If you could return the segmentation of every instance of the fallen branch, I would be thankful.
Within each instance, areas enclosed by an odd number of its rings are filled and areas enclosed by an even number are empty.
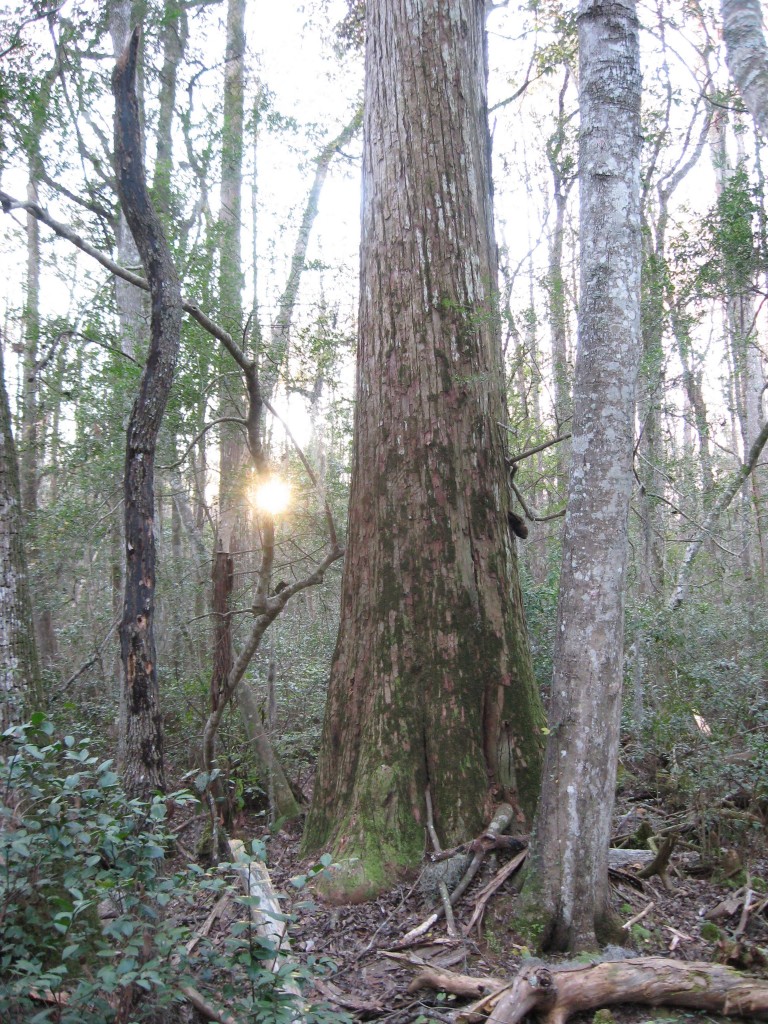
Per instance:
[[[495,846],[501,833],[508,827],[514,816],[514,810],[509,804],[501,804],[487,830],[469,846],[474,855],[464,875],[450,896],[449,905],[454,907],[472,881],[488,851]],[[396,944],[395,948],[403,948],[411,944],[427,933],[446,911],[441,904],[424,922],[412,929]]]
[[[473,914],[464,929],[464,933],[467,937],[475,925],[481,922],[486,906],[491,897],[512,874],[517,871],[527,857],[528,849],[524,849],[503,866],[483,889],[478,896]]]
[[[215,1022],[218,1024],[240,1024],[237,1020],[225,1011],[215,1007],[206,1000],[198,990],[191,986],[185,986],[180,989],[189,1003],[207,1020]]]
[[[668,891],[673,891],[673,886],[668,875],[669,862],[677,841],[676,833],[670,833],[662,839],[657,852],[652,861],[637,874],[639,878],[645,880],[658,875],[664,888]]]
[[[509,987],[508,983],[496,978],[477,978],[452,972],[443,968],[433,967],[427,967],[408,986],[407,993],[412,993],[424,988],[448,992],[452,994],[475,999],[498,993]]]
[[[499,979],[475,979],[476,984],[499,985],[497,992],[483,998],[482,1004],[486,1011],[490,1002],[494,1005],[486,1024],[519,1024],[528,1014],[537,1013],[542,1024],[562,1024],[577,1013],[624,1003],[637,1003],[645,1005],[683,1007],[731,1016],[741,1016],[750,1020],[768,1020],[768,981],[745,975],[724,965],[695,962],[686,963],[659,957],[648,957],[556,969],[538,962],[523,967],[509,986]],[[425,972],[418,977],[426,984],[429,977],[441,977],[447,991],[454,991],[449,972]],[[475,1002],[456,1017],[458,1022],[472,1021],[481,1006]],[[458,987],[467,981],[461,976],[454,976]]]
[[[651,901],[644,909],[635,915],[622,925],[622,928],[628,932],[632,926],[638,923],[648,915],[655,906],[655,902]]]

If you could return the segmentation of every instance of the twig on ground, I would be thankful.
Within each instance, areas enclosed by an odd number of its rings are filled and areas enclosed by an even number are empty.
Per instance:
[[[499,870],[491,880],[483,889],[478,896],[473,913],[468,923],[464,928],[464,933],[467,937],[475,925],[480,926],[485,909],[490,898],[501,886],[522,864],[526,858],[528,853],[527,849],[522,851]]]
[[[646,917],[655,906],[655,902],[651,901],[645,908],[622,925],[624,930],[629,931],[632,926],[638,923]]]

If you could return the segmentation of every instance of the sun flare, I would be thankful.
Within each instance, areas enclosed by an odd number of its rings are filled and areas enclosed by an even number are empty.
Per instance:
[[[256,509],[273,516],[279,515],[286,510],[290,502],[291,494],[290,484],[278,477],[272,476],[255,485],[253,493],[253,504]]]

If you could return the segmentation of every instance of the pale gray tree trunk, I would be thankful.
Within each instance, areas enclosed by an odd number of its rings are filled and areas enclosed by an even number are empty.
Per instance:
[[[736,495],[754,470],[768,440],[768,422],[766,422],[743,462],[726,481],[719,496],[712,506],[698,534],[688,545],[678,573],[677,585],[668,602],[668,610],[673,610],[680,606],[686,597],[693,563],[705,541],[716,527],[721,516],[727,511]]]
[[[29,212],[26,219],[27,243],[27,272],[25,304],[21,431],[21,456],[20,468],[22,506],[28,514],[34,515],[38,505],[38,449],[39,413],[37,364],[40,333],[40,311],[39,306],[40,284],[40,251],[39,222]],[[36,161],[33,157],[30,161],[27,195],[28,202],[37,204],[39,200],[35,170]]]
[[[746,458],[765,421],[763,402],[765,375],[762,357],[755,331],[756,314],[753,293],[758,281],[730,272],[726,272],[724,324],[733,368],[732,384],[735,400],[733,404],[738,419],[741,447]],[[756,568],[761,582],[765,577],[765,553],[762,520],[764,482],[761,468],[757,465],[745,483],[742,503],[744,507],[744,536],[743,553],[745,575],[748,579]],[[712,161],[716,179],[716,195],[721,198],[736,172],[729,156],[727,141],[727,114],[719,112],[712,124]],[[749,507],[754,507],[754,529],[749,521]]]
[[[542,721],[527,643],[515,555],[507,529],[508,504],[502,426],[506,418],[497,298],[497,267],[490,188],[490,150],[487,119],[484,13],[483,0],[381,0],[367,6],[361,271],[355,431],[348,545],[342,592],[340,629],[332,669],[314,798],[304,840],[308,849],[331,845],[344,864],[334,881],[347,899],[384,888],[399,869],[412,869],[423,856],[428,786],[439,839],[448,846],[473,836],[490,820],[494,800],[508,798],[518,805],[521,823],[531,815],[537,795]]]
[[[162,42],[163,60],[160,72],[160,83],[156,137],[156,160],[153,181],[154,201],[162,220],[171,217],[173,160],[172,132],[176,97],[178,68],[184,57],[188,36],[188,22],[186,9],[175,0],[165,0],[162,29]]]
[[[768,139],[768,52],[764,32],[763,9],[760,0],[721,0],[721,12],[723,23],[723,34],[726,46],[726,59],[729,70],[764,139]]]
[[[553,181],[553,195],[555,206],[555,220],[549,246],[548,279],[549,318],[552,350],[552,371],[554,394],[554,410],[557,436],[569,431],[572,412],[572,378],[568,349],[569,319],[566,296],[566,285],[563,272],[563,260],[565,236],[565,217],[569,195],[576,179],[572,171],[568,173],[565,162],[567,155],[566,129],[570,118],[566,113],[565,100],[571,77],[567,67],[563,76],[563,83],[559,92],[557,126],[548,143],[547,154]],[[570,461],[570,445],[564,441],[557,449],[557,487],[564,492],[567,485],[568,468]]]
[[[637,10],[634,0],[582,0],[579,9],[581,135],[579,157],[581,241],[581,276],[578,344],[574,388],[573,456],[565,530],[547,750],[523,907],[539,944],[548,949],[589,949],[611,932],[608,872],[608,854],[618,752],[623,670],[624,604],[628,514],[631,493],[635,393],[640,346],[640,80]]]
[[[2,347],[0,343],[0,734],[12,724],[19,724],[32,711],[42,706],[41,677],[34,630],[23,535],[23,522],[20,494],[19,469],[11,424],[11,415],[4,380]]]
[[[35,517],[38,511],[40,468],[40,453],[43,443],[39,389],[39,359],[41,327],[40,308],[40,245],[39,222],[28,212],[26,222],[27,244],[27,271],[24,316],[24,346],[22,364],[21,452],[19,463],[21,503],[26,517],[27,529],[26,551],[30,564],[35,564],[37,553]],[[56,656],[56,638],[49,604],[44,593],[39,593],[33,607],[37,649],[45,667],[53,667]],[[33,151],[29,159],[29,176],[26,196],[30,203],[38,203],[38,172],[40,165],[39,153]],[[43,94],[47,103],[47,91]]]

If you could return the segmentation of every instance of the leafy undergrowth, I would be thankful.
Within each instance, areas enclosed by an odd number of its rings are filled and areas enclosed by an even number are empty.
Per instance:
[[[234,865],[218,864],[206,870],[197,855],[208,821],[200,803],[182,794],[146,807],[126,802],[109,762],[96,762],[85,743],[70,738],[54,739],[50,725],[42,720],[17,734],[2,756],[0,849],[0,1020],[9,1024],[196,1024],[204,1018],[194,1006],[194,992],[223,1020],[243,1024],[292,1021],[295,1009],[284,994],[286,982],[300,985],[308,1021],[341,1023],[353,1019],[405,1024],[451,1021],[463,1001],[437,991],[408,989],[424,963],[475,977],[511,978],[530,953],[515,930],[516,874],[511,874],[483,904],[481,894],[517,852],[492,850],[455,910],[457,937],[448,936],[443,918],[405,946],[402,938],[427,918],[439,902],[430,871],[366,904],[332,907],[313,894],[311,880],[319,865],[299,859],[300,826],[268,830],[259,816],[241,814],[234,828],[254,855],[265,859],[289,923],[289,943],[280,948],[255,932],[249,914],[260,898],[243,894]],[[736,834],[740,844],[727,845],[730,817],[672,807],[668,798],[636,786],[621,795],[614,842],[636,850],[652,837],[676,836],[676,847],[665,877],[638,878],[641,856],[632,853],[612,875],[615,910],[627,924],[626,955],[663,955],[682,960],[721,961],[765,977],[768,952],[768,870],[763,828],[755,828],[759,809],[751,808],[750,832]],[[594,1011],[572,1020],[636,1024],[717,1019],[683,1011],[624,1006],[596,1018]],[[465,935],[472,915],[479,918]]]

